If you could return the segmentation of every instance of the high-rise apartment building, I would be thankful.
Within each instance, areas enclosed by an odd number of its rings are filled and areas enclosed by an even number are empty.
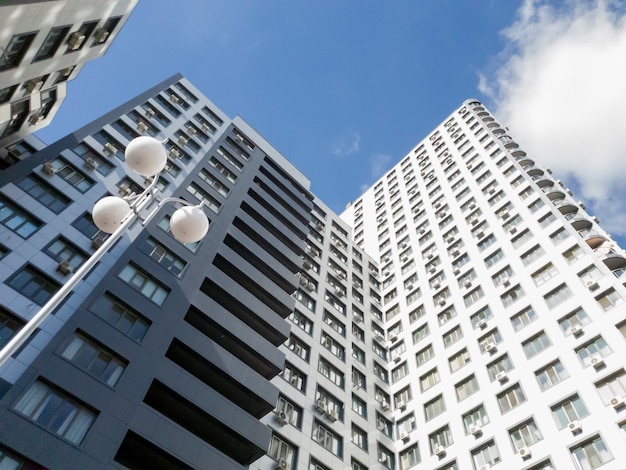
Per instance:
[[[0,3],[0,169],[8,166],[38,150],[26,137],[50,123],[67,94],[67,82],[75,78],[86,62],[104,55],[137,4],[138,0],[53,0],[41,1],[7,0]]]
[[[137,193],[144,181],[124,171],[122,149],[136,136],[147,133],[164,141],[170,158],[158,185],[163,195],[207,202],[211,229],[199,244],[182,245],[169,235],[167,221],[174,208],[165,208],[143,229],[134,225],[23,349],[0,369],[0,464],[25,463],[23,468],[278,469],[305,470],[370,469],[486,470],[490,468],[623,470],[626,459],[626,320],[623,251],[550,172],[533,161],[479,102],[467,101],[339,216],[311,193],[308,180],[241,118],[230,119],[184,78],[176,75],[63,139],[0,172],[0,344],[5,343],[104,239],[90,221],[89,211],[102,195]]]
[[[281,392],[275,418],[265,419],[273,431],[269,454],[252,468],[369,469],[487,470],[491,468],[542,469],[623,469],[626,461],[626,361],[625,254],[564,185],[522,149],[481,103],[469,99],[338,217],[315,200],[300,288],[290,338],[284,349],[287,363],[281,379],[274,380]],[[376,259],[372,263],[359,248]]]

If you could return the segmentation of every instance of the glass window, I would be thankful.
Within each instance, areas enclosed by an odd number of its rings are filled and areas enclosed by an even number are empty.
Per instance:
[[[569,377],[569,375],[567,371],[559,360],[552,362],[535,372],[537,379],[542,390],[544,391]]]
[[[596,300],[601,307],[602,307],[605,312],[620,304],[624,302],[624,300],[621,295],[612,288],[595,298]]]
[[[0,224],[4,225],[7,228],[23,238],[28,238],[41,227],[42,222],[24,210],[0,196]]]
[[[572,296],[573,294],[569,287],[565,284],[562,284],[545,295],[544,294],[544,299],[549,308],[552,309],[566,300]]]
[[[487,368],[490,379],[492,382],[496,380],[504,381],[502,374],[506,377],[506,373],[514,369],[513,363],[507,354],[505,354],[487,365]]]
[[[596,435],[596,436],[570,449],[571,453],[577,464],[581,470],[592,470],[598,468],[614,458],[600,436]]]
[[[67,273],[71,272],[80,266],[87,259],[88,255],[84,252],[73,245],[73,244],[63,237],[58,237],[44,249],[44,252],[60,263],[67,262],[72,267],[67,270]],[[66,269],[59,267],[59,270]]]
[[[478,448],[471,451],[472,459],[475,469],[480,469],[486,466],[492,466],[496,464],[501,461],[501,458],[497,447],[494,441],[492,440],[482,445]]]
[[[509,433],[514,450],[517,453],[524,448],[529,447],[535,443],[541,441],[543,437],[539,429],[532,419],[522,424],[517,426],[509,431]]]
[[[7,344],[16,332],[22,327],[24,322],[11,314],[6,310],[0,306],[0,348]]]
[[[506,390],[498,394],[497,397],[498,402],[501,412],[504,413],[516,407],[527,400],[519,384],[515,384]]]
[[[95,181],[84,174],[68,162],[62,158],[58,158],[50,162],[52,171],[80,192],[84,193],[94,185]]]
[[[585,417],[588,415],[587,409],[581,398],[576,394],[558,404],[551,407],[551,411],[559,429],[562,429],[569,426],[569,424]]]
[[[526,357],[530,359],[534,356],[550,346],[551,342],[545,332],[541,331],[541,332],[535,335],[522,343],[522,346],[524,350]]]
[[[463,421],[466,434],[478,434],[480,431],[480,429],[489,423],[489,419],[484,406],[485,405],[481,405],[471,410],[463,415]]]
[[[472,375],[467,378],[456,384],[455,387],[457,398],[459,402],[479,391],[479,387],[478,382],[475,376]]]
[[[158,262],[162,266],[176,276],[180,277],[186,265],[185,261],[152,237],[149,237],[145,242],[144,248],[151,258]]]
[[[19,187],[33,198],[56,214],[60,213],[70,204],[71,199],[49,184],[34,174],[31,174],[18,182],[17,185]]]
[[[342,438],[336,435],[331,429],[327,428],[324,424],[319,421],[315,420],[313,425],[312,436],[311,435],[313,441],[318,443],[323,447],[332,453],[340,457],[342,456],[343,452],[342,448],[343,444]]]
[[[18,66],[25,55],[38,32],[30,32],[28,33],[20,34],[12,36],[6,47],[4,48],[3,53],[0,57],[0,72]]]
[[[405,470],[413,467],[420,463],[420,456],[419,449],[417,443],[401,451],[399,455],[400,459],[400,469]]]
[[[89,430],[96,417],[96,413],[78,402],[59,390],[53,388],[39,380],[32,384],[16,405],[15,410],[35,422],[66,440],[76,445],[80,445],[84,437]]]
[[[425,374],[420,377],[420,387],[422,392],[426,391],[438,383],[439,383],[440,379],[439,373],[436,367]]]
[[[453,436],[448,426],[445,426],[432,433],[429,436],[429,442],[430,446],[431,454],[441,455],[445,448],[453,444]]]
[[[303,392],[305,391],[307,378],[305,374],[290,363],[286,362],[284,368],[281,374],[282,378],[288,382],[297,389]]]
[[[438,395],[437,397],[431,400],[424,404],[425,419],[428,421],[446,411],[445,403],[444,399],[442,395]]]
[[[511,317],[511,322],[515,331],[519,331],[529,324],[537,319],[537,315],[532,307],[528,307],[516,314]]]
[[[145,336],[150,325],[149,321],[135,310],[122,302],[109,293],[106,293],[94,302],[90,308],[91,311],[113,326],[124,334],[136,341],[141,342]]]
[[[617,409],[621,407],[621,404],[624,400],[626,396],[626,374],[623,368],[597,383],[596,382],[596,387],[605,405],[612,405]]]
[[[61,286],[60,284],[30,265],[25,265],[6,281],[8,285],[38,305],[43,306],[56,292]]]
[[[454,355],[449,358],[449,364],[451,372],[455,372],[471,361],[471,358],[466,348],[465,348],[460,351]]]
[[[287,468],[292,468],[297,455],[297,448],[293,445],[289,443],[283,438],[273,434],[271,440],[268,455],[278,462],[284,462]]]
[[[591,365],[597,367],[601,365],[601,359],[611,354],[612,350],[602,336],[597,336],[597,337],[586,343],[576,348],[575,351],[585,367]]]
[[[133,264],[127,264],[122,270],[119,275],[120,278],[143,295],[158,305],[162,305],[166,299],[170,290],[145,273]]]
[[[127,362],[118,357],[108,350],[83,334],[79,332],[74,332],[72,339],[64,348],[61,354],[63,357],[108,385],[112,387],[116,385],[127,364]]]

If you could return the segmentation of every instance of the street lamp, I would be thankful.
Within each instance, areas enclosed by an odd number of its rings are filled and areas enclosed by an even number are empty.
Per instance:
[[[24,326],[15,335],[0,352],[0,367],[20,348],[44,321],[67,297],[85,276],[124,233],[139,217],[141,213],[155,197],[159,173],[164,170],[167,160],[167,153],[162,143],[156,139],[145,135],[132,140],[128,145],[125,152],[125,163],[136,173],[152,180],[142,193],[123,197],[109,196],[100,199],[94,206],[92,213],[93,223],[103,232],[111,234],[96,251],[80,267],[72,276]],[[170,217],[170,231],[177,240],[184,243],[192,243],[200,240],[207,234],[209,222],[203,210],[204,201],[194,207],[183,199],[170,197],[158,201],[158,205],[143,219],[142,226],[146,225],[165,203],[172,202],[183,204]]]

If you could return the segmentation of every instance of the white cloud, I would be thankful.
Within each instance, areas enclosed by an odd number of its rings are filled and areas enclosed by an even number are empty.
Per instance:
[[[387,154],[378,154],[370,158],[370,165],[371,177],[374,179],[378,179],[389,169],[390,163],[394,160],[392,156]]]
[[[331,146],[331,152],[336,156],[341,157],[350,155],[359,151],[361,138],[360,133],[356,131],[347,136],[342,139],[337,143]]]
[[[617,234],[626,234],[626,139],[626,3],[615,0],[571,0],[558,5],[540,1],[527,0],[519,10],[516,22],[502,32],[508,44],[499,58],[498,68],[491,77],[479,76],[479,89],[493,101],[493,109],[503,125],[510,127],[514,136],[527,151],[537,158],[538,163],[551,167],[558,174],[579,187],[590,211],[598,215],[607,229]]]

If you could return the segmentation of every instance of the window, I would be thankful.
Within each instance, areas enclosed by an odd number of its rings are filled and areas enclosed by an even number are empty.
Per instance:
[[[145,242],[145,249],[151,258],[157,261],[162,266],[176,276],[179,278],[186,265],[186,262],[152,237],[149,237]]]
[[[535,423],[532,419],[522,424],[517,426],[509,431],[510,438],[515,452],[519,452],[523,447],[529,447],[535,443],[543,439],[542,434]]]
[[[351,433],[351,441],[353,444],[366,451],[368,450],[367,432],[362,429],[354,424],[352,424]]]
[[[420,377],[420,387],[422,392],[426,391],[438,383],[439,383],[440,379],[439,373],[436,367],[425,374]]]
[[[295,310],[288,318],[297,326],[310,335],[312,334],[313,326],[312,321],[308,319],[305,315]]]
[[[300,358],[307,362],[309,361],[310,353],[310,348],[302,341],[292,334],[286,342],[287,348],[294,352]]]
[[[583,250],[579,245],[576,245],[571,248],[567,250],[563,253],[563,257],[571,264],[573,263],[584,256],[585,254]]]
[[[568,238],[569,234],[568,233],[565,229],[561,227],[556,231],[549,236],[554,244],[557,244]]]
[[[60,284],[30,265],[25,265],[6,281],[8,285],[38,305],[43,306],[56,292],[61,286]]]
[[[601,307],[606,311],[607,311],[620,304],[624,301],[621,295],[612,288],[595,298],[596,300]]]
[[[454,355],[449,358],[449,364],[451,372],[455,372],[471,361],[471,358],[468,351],[465,348],[460,351]]]
[[[120,278],[144,296],[158,305],[162,305],[166,299],[170,290],[146,274],[133,264],[127,264],[122,270],[119,275]]]
[[[522,346],[525,353],[526,357],[530,359],[551,345],[551,343],[548,337],[542,330],[541,332],[535,335],[522,343]]]
[[[488,306],[486,306],[476,313],[471,316],[472,325],[474,329],[481,328],[485,327],[487,321],[493,317],[493,314]]]
[[[313,425],[312,436],[312,440],[318,443],[323,447],[335,455],[342,457],[342,439],[334,434],[331,430],[327,428],[319,421],[315,420]]]
[[[324,359],[320,357],[318,364],[318,370],[323,376],[327,378],[332,382],[339,387],[343,389],[345,382],[345,377],[343,373]]]
[[[485,467],[494,465],[501,460],[499,452],[495,442],[492,440],[471,451],[472,459],[475,469],[480,469]]]
[[[424,404],[425,419],[428,421],[446,411],[445,403],[444,399],[442,395],[438,395],[437,397]]]
[[[285,462],[288,468],[292,468],[297,455],[297,448],[293,445],[287,442],[275,434],[273,434],[271,440],[268,455],[278,462]]]
[[[559,320],[559,325],[564,334],[567,335],[573,334],[576,335],[581,331],[583,327],[591,322],[591,320],[586,313],[582,308],[578,308],[572,312]]]
[[[532,275],[533,280],[537,286],[541,286],[546,282],[559,274],[557,270],[552,263],[548,263],[548,264],[544,266],[534,273]]]
[[[621,405],[615,405],[614,399],[618,398],[618,403],[626,397],[626,374],[623,368],[607,378],[604,379],[596,384],[596,387],[605,405],[611,405],[617,408]]]
[[[431,344],[425,348],[419,351],[416,355],[417,366],[419,367],[428,361],[434,358],[434,351]]]
[[[52,258],[60,263],[66,261],[71,265],[71,271],[79,267],[85,260],[88,256],[87,254],[77,248],[71,243],[63,237],[59,237],[47,246],[43,251]]]
[[[104,157],[83,143],[79,143],[76,147],[72,149],[74,153],[84,160],[86,168],[97,171],[103,175],[107,175],[116,167]]]
[[[434,432],[429,435],[430,450],[432,455],[436,454],[440,454],[442,450],[449,446],[453,444],[453,437],[451,432],[448,426],[445,426]]]
[[[612,350],[606,342],[601,336],[597,336],[597,337],[577,348],[574,350],[585,367],[591,365],[595,366],[599,359],[607,356],[611,354]]]
[[[478,287],[469,293],[464,296],[464,302],[466,307],[469,307],[475,303],[484,296],[484,292],[483,292],[482,288]]]
[[[502,413],[506,413],[508,411],[516,407],[527,400],[519,384],[516,384],[511,387],[497,395],[498,404]]]
[[[324,309],[323,317],[323,321],[343,337],[347,336],[346,335],[346,330],[345,325],[341,322],[334,316],[325,310]]]
[[[8,343],[15,333],[22,327],[24,322],[11,314],[6,310],[0,306],[0,348],[4,347],[4,345]],[[0,464],[2,461],[0,459]]]
[[[471,410],[463,415],[463,421],[466,435],[472,433],[472,434],[477,433],[477,430],[483,427],[489,423],[489,419],[484,406],[485,405],[481,405]]]
[[[504,254],[501,249],[499,249],[485,259],[485,263],[487,267],[491,267],[493,266],[502,259],[504,258]]]
[[[302,408],[296,405],[292,402],[286,398],[281,395],[278,400],[275,412],[280,416],[283,412],[288,423],[294,426],[299,429],[301,426]]]
[[[510,371],[514,368],[513,364],[510,358],[505,354],[494,361],[487,365],[487,370],[491,381],[502,380],[501,375],[503,373],[505,374]]]
[[[544,391],[569,377],[569,375],[567,371],[559,360],[557,360],[535,372],[537,379],[542,390]]]
[[[81,443],[96,417],[96,413],[59,390],[53,388],[39,380],[32,384],[16,405],[15,410],[30,419],[36,422],[51,432],[76,445]]]
[[[320,341],[323,347],[328,350],[332,354],[341,360],[345,360],[345,349],[339,342],[335,341],[332,337],[327,334],[323,332]]]
[[[51,162],[52,167],[55,174],[60,177],[80,192],[84,193],[94,185],[95,181],[88,177],[65,160],[61,158],[57,158]]]
[[[0,223],[13,232],[25,239],[29,237],[40,228],[43,223],[27,212],[0,196]]]
[[[108,323],[135,341],[141,342],[145,336],[150,324],[148,320],[136,311],[125,304],[113,296],[109,293],[106,293],[94,302],[90,308],[91,311]]]
[[[285,361],[285,365],[282,373],[281,374],[282,378],[284,379],[297,389],[304,392],[306,387],[306,375],[291,364]]]
[[[70,35],[67,42],[68,46],[66,50],[68,52],[74,52],[79,50],[83,48],[86,42],[86,39],[91,36],[95,29],[99,21],[89,21],[82,24],[79,29]]]
[[[587,416],[588,414],[587,408],[581,398],[576,394],[551,407],[551,411],[559,429],[562,429],[566,427],[572,422],[579,420]]]
[[[460,326],[457,326],[443,335],[443,340],[445,347],[449,347],[464,337]]]
[[[536,245],[521,255],[521,259],[523,264],[527,266],[536,260],[542,257],[545,252],[543,248],[539,245]]]
[[[482,353],[489,352],[494,353],[497,345],[502,342],[502,337],[498,329],[495,328],[489,332],[478,339],[479,345]]]
[[[544,299],[549,308],[552,309],[566,300],[572,296],[572,292],[566,284],[562,284],[545,295],[544,294]]]
[[[365,418],[367,418],[367,406],[365,402],[361,398],[354,394],[352,394],[352,410],[361,416]]]
[[[516,314],[511,317],[511,322],[515,331],[519,331],[529,324],[537,319],[537,315],[532,307],[528,307]]]
[[[570,451],[577,465],[580,470],[591,470],[599,467],[613,459],[613,457],[600,436],[596,435],[596,436],[570,449]]]
[[[38,32],[32,32],[12,36],[3,53],[0,57],[0,72],[18,66],[28,50],[37,33]]]
[[[479,391],[479,387],[478,382],[475,376],[472,375],[467,378],[456,384],[455,388],[457,399],[459,402]]]
[[[504,307],[508,307],[525,295],[525,294],[521,286],[519,284],[514,287],[510,289],[501,295],[501,300]]]
[[[418,343],[418,342],[427,337],[430,333],[428,324],[426,323],[415,330],[412,335],[413,343],[414,344]]]
[[[400,470],[406,470],[413,467],[419,463],[420,463],[420,457],[418,445],[414,444],[408,448],[401,451],[399,455],[400,461]]]
[[[61,354],[66,359],[85,371],[94,376],[111,387],[115,386],[126,366],[127,362],[118,357],[111,352],[83,334],[79,332],[75,332],[70,342],[66,345]]]
[[[18,187],[56,214],[60,213],[68,206],[71,201],[72,200],[58,190],[34,174],[31,174],[17,183]]]

